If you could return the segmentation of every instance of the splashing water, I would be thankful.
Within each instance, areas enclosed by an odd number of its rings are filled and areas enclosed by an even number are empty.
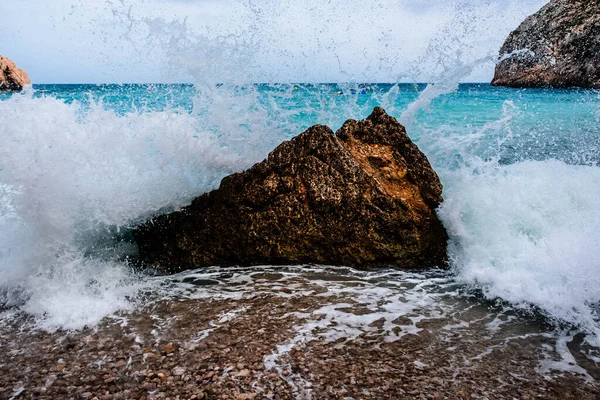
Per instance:
[[[197,120],[187,113],[167,112],[131,113],[121,116],[94,103],[85,111],[76,104],[66,104],[50,97],[34,98],[26,94],[0,103],[3,126],[11,126],[11,135],[6,138],[1,152],[3,184],[6,211],[0,220],[2,236],[3,285],[15,285],[26,292],[20,296],[32,296],[29,309],[34,310],[31,301],[40,306],[37,315],[53,315],[61,309],[43,300],[44,293],[54,293],[70,298],[75,308],[87,294],[106,304],[106,293],[127,281],[127,266],[114,260],[95,263],[87,257],[99,243],[90,243],[89,238],[107,229],[118,230],[157,210],[184,204],[196,194],[214,187],[222,176],[248,166],[262,155],[245,153],[225,136],[218,140],[215,133],[201,128]],[[79,312],[94,319],[88,306]],[[126,300],[122,298],[113,307],[121,307]],[[15,302],[9,289],[8,304]],[[115,311],[106,305],[99,317],[106,311]],[[20,117],[23,113],[32,116],[24,120]],[[90,280],[100,283],[98,289]],[[65,278],[70,284],[64,286]]]
[[[460,280],[480,287],[488,298],[500,298],[523,306],[534,305],[557,319],[580,325],[598,337],[597,305],[600,300],[599,277],[600,244],[596,232],[600,225],[598,197],[600,193],[600,168],[588,166],[571,166],[555,160],[522,162],[478,174],[467,174],[463,171],[457,171],[452,184],[446,191],[447,200],[439,211],[451,236],[451,255]]]

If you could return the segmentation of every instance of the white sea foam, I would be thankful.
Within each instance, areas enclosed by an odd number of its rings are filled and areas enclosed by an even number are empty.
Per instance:
[[[538,371],[544,374],[554,371],[566,372],[582,376],[588,381],[594,381],[594,380],[587,371],[578,364],[577,361],[568,347],[568,343],[574,339],[574,335],[570,335],[566,332],[560,332],[556,341],[556,345],[554,349],[552,349],[560,358],[545,353],[545,359],[539,364]],[[594,359],[591,356],[590,359]]]
[[[76,102],[71,105],[50,97],[34,98],[30,92],[0,102],[0,124],[3,128],[3,144],[0,150],[0,299],[6,306],[26,302],[22,309],[38,317],[45,328],[76,328],[99,321],[102,317],[131,306],[130,300],[139,289],[136,278],[122,259],[128,243],[118,243],[119,230],[163,208],[184,205],[197,195],[215,187],[223,176],[247,166],[263,157],[271,146],[268,135],[277,133],[264,118],[254,118],[251,110],[234,122],[225,114],[207,119],[176,110],[119,115],[95,102],[88,109]],[[224,89],[223,102],[235,102],[235,94]],[[105,245],[102,240],[109,242],[108,254],[98,254]],[[262,111],[256,104],[246,106],[257,110],[259,117]],[[241,112],[240,105],[233,112]]]
[[[458,277],[464,282],[482,289],[487,298],[499,298],[524,306],[535,305],[552,317],[578,325],[591,334],[597,344],[600,337],[596,311],[600,298],[600,167],[569,165],[559,161],[548,160],[540,162],[527,161],[505,166],[493,166],[477,173],[466,169],[448,173],[445,195],[446,199],[439,212],[451,236],[450,253]]]

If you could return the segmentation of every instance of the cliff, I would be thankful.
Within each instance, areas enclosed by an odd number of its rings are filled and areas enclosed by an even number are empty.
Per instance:
[[[500,61],[496,67],[492,85],[515,87],[573,87],[596,88],[600,87],[600,2],[596,0],[553,0],[537,12],[529,17],[514,31],[510,34],[500,51]]]

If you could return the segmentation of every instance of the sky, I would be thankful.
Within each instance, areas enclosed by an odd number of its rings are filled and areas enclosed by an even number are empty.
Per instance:
[[[0,54],[7,56],[28,72],[33,83],[73,83],[230,82],[430,82],[447,75],[459,74],[460,81],[487,82],[493,77],[494,59],[507,36],[522,20],[545,4],[544,0],[211,0],[0,0]]]

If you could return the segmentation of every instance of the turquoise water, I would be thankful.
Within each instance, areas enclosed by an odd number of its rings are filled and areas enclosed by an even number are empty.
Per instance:
[[[462,84],[455,88],[421,84],[298,84],[231,86],[153,85],[38,85],[20,94],[0,94],[0,124],[4,143],[0,149],[0,299],[6,306],[17,306],[52,327],[77,327],[92,323],[116,311],[132,307],[141,280],[123,259],[136,251],[127,239],[127,230],[160,209],[182,206],[198,195],[216,187],[222,177],[263,159],[277,145],[319,122],[336,129],[348,118],[365,118],[375,106],[381,106],[398,119],[433,164],[444,185],[444,203],[438,212],[450,234],[451,277],[458,283],[481,293],[485,299],[500,299],[517,307],[532,308],[561,324],[566,323],[586,331],[595,343],[600,343],[600,326],[597,312],[600,299],[600,92],[591,90],[498,89],[485,84]]]
[[[598,127],[600,123],[600,91],[573,89],[515,89],[492,87],[486,84],[461,84],[456,91],[436,97],[431,103],[408,116],[404,114],[409,105],[416,101],[427,85],[423,84],[323,84],[313,85],[303,84],[257,85],[234,89],[244,94],[252,92],[260,106],[278,120],[279,126],[284,128],[285,137],[292,137],[315,123],[327,124],[336,129],[348,118],[365,118],[373,107],[380,105],[410,128],[409,135],[416,141],[423,135],[432,134],[447,137],[458,134],[471,135],[504,118],[509,118],[501,133],[490,129],[487,135],[490,141],[504,140],[500,147],[474,149],[472,153],[485,157],[499,156],[502,163],[529,160],[557,159],[576,164],[597,164],[600,160],[600,150],[598,140]],[[34,98],[52,97],[70,104],[76,102],[84,112],[91,104],[97,104],[120,115],[164,111],[197,115],[201,110],[196,101],[201,94],[193,85],[146,84],[142,85],[34,85]],[[0,95],[1,100],[12,95],[5,93]]]

